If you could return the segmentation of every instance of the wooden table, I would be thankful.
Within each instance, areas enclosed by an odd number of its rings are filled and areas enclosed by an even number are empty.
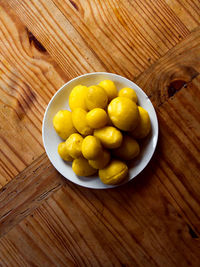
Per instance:
[[[195,0],[30,0],[0,0],[0,182],[1,186],[0,199],[0,266],[164,266],[200,266],[200,108],[200,2]],[[159,140],[155,154],[149,165],[136,179],[122,187],[110,190],[92,190],[80,187],[64,179],[54,168],[49,161],[44,151],[41,135],[41,126],[45,109],[51,97],[64,83],[81,74],[97,71],[105,71],[119,74],[130,79],[136,83],[147,93],[155,107],[159,122]]]

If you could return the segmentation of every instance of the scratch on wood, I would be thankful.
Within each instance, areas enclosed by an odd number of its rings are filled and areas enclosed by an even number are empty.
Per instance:
[[[59,184],[49,190],[45,192],[41,195],[39,197],[37,200],[38,201],[40,201],[44,199],[52,192],[56,189],[60,187],[59,186],[62,184]]]
[[[29,212],[29,208],[27,209],[23,210],[25,211],[20,212],[21,215],[24,215],[28,210]]]
[[[11,213],[13,209],[10,210],[4,214],[0,217],[2,219]]]

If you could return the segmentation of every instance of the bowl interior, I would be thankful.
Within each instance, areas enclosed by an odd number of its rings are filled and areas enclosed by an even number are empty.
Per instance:
[[[124,87],[128,87],[132,88],[136,91],[139,101],[138,100],[139,105],[146,109],[150,116],[152,126],[152,130],[150,135],[142,142],[141,150],[140,154],[137,159],[133,160],[130,164],[129,169],[129,176],[126,182],[134,178],[143,170],[150,160],[153,154],[156,147],[158,136],[158,123],[156,114],[153,106],[150,100],[144,92],[135,84],[129,80],[121,76],[115,74],[109,73],[90,73],[78,77],[70,81],[60,88],[52,98],[47,107],[44,117],[43,122],[42,133],[44,146],[47,154],[51,162],[54,166],[64,177],[73,182],[79,185],[90,188],[99,189],[116,187],[112,185],[106,185],[101,182],[98,176],[86,177],[79,177],[73,172],[71,167],[71,163],[67,163],[61,159],[57,152],[57,148],[59,143],[63,141],[56,133],[53,127],[52,121],[55,114],[60,110],[65,109],[69,109],[68,100],[69,95],[74,86],[80,84],[88,86],[96,84],[105,79],[109,79],[114,82],[118,90]]]

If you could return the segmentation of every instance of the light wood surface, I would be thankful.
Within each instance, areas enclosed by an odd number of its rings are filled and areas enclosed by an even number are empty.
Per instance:
[[[0,0],[0,187],[0,266],[185,266],[200,266],[200,112],[200,2],[196,0],[124,0],[120,1],[110,0],[29,0]],[[137,83],[149,96],[156,110],[159,122],[159,139],[156,151],[149,165],[136,179],[122,187],[110,190],[93,190],[80,187],[64,179],[54,168],[49,161],[44,151],[41,135],[42,120],[46,106],[54,93],[66,82],[80,74],[97,71],[105,71],[120,74]]]

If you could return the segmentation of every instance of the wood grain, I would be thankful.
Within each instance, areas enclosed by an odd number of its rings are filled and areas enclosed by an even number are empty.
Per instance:
[[[197,232],[200,231],[199,217],[200,211],[199,207],[200,188],[199,190],[200,152],[199,148],[200,146],[200,122],[199,118],[200,110],[200,66],[199,62],[200,48],[200,29],[198,28],[189,36],[170,51],[155,64],[138,77],[135,82],[140,85],[149,96],[151,100],[157,107],[157,113],[159,120],[160,130],[161,148],[159,145],[160,152],[158,160],[161,165],[161,171],[168,175],[169,178],[163,181],[166,187],[178,204],[184,211],[188,219],[190,218]]]
[[[99,70],[105,70],[104,68],[92,51],[88,49],[86,45],[84,40],[77,34],[73,27],[56,7],[51,0],[43,1],[28,1],[9,0],[8,3],[19,17],[22,21],[44,46],[49,53],[63,69],[68,77],[71,78],[86,72],[91,72]]]
[[[197,256],[199,249],[196,239],[198,237],[192,228],[184,219],[184,213],[176,211],[176,203],[167,191],[153,169],[158,169],[155,158],[153,162],[138,179],[119,189],[102,191],[85,189],[69,183],[50,197],[47,201],[35,210],[33,214],[25,219],[15,227],[4,237],[0,240],[1,253],[8,251],[13,251],[13,246],[18,248],[18,254],[26,262],[33,262],[36,257],[36,262],[41,265],[49,261],[52,265],[56,264],[58,254],[61,262],[65,262],[67,257],[77,266],[114,266],[129,265],[133,264],[137,266],[177,266],[178,262],[181,262],[180,266],[198,266],[200,260]],[[51,255],[48,254],[49,246],[53,246],[55,249]],[[163,179],[166,177],[164,174],[159,178]],[[33,251],[30,255],[29,251]],[[21,262],[20,259],[16,262]]]
[[[8,2],[23,22],[34,34],[37,38],[45,47],[66,73],[71,76],[86,72],[106,70],[124,75],[130,78],[136,76],[147,67],[154,62],[176,44],[190,32],[187,29],[163,1],[159,1],[159,5],[155,5],[151,3],[139,5],[139,1],[130,2],[126,1],[90,1],[83,1],[76,4],[77,9],[68,1],[26,1],[9,0]],[[40,10],[44,12],[46,20],[41,20]],[[75,55],[79,56],[80,63],[77,67]],[[53,30],[56,34],[57,39],[55,40],[55,36],[50,34]],[[65,33],[59,25],[62,25],[66,29]],[[73,71],[71,72],[72,65],[74,65]],[[53,20],[50,14],[54,14]],[[71,35],[66,35],[67,31]],[[42,35],[40,33],[43,28]],[[62,42],[62,46],[58,45]],[[76,68],[76,73],[73,72]],[[162,16],[158,15],[160,12]],[[60,12],[57,7],[62,11]]]
[[[191,1],[185,0],[165,0],[165,1],[167,4],[179,18],[190,31],[193,30],[200,25],[200,8],[199,1],[197,0],[189,0]]]
[[[200,74],[200,48],[199,44],[200,42],[200,28],[198,27],[194,32],[177,45],[164,56],[158,60],[156,64],[154,64],[148,69],[136,78],[134,81],[136,83],[147,93],[153,103],[157,105],[160,105],[171,97],[179,90],[184,87],[187,87],[192,81],[192,80]]]
[[[6,1],[0,0],[0,183],[3,187],[0,191],[0,266],[149,266],[191,266],[200,267],[200,233],[200,105],[200,42],[199,13],[200,5],[198,0],[155,0],[134,1],[64,0],[10,0]],[[137,178],[122,187],[110,190],[93,190],[77,186],[66,180],[55,170],[44,153],[41,138],[41,126],[44,110],[51,97],[63,83],[80,74],[94,71],[105,71],[118,73],[134,81],[141,86],[153,102],[158,116],[160,133],[157,149],[149,165]]]
[[[47,262],[52,265],[56,264],[58,254],[62,265],[67,260],[78,266],[119,266],[123,265],[148,266],[198,266],[200,262],[198,255],[200,247],[199,239],[200,233],[199,216],[200,212],[199,155],[199,146],[200,80],[198,75],[178,90],[164,99],[152,98],[156,108],[160,127],[160,136],[157,150],[149,166],[132,182],[118,189],[102,191],[86,189],[67,182],[60,188],[60,184],[56,189],[56,193],[47,195],[46,201],[41,201],[42,205],[38,204],[36,199],[40,199],[46,193],[46,186],[41,186],[44,182],[39,179],[38,184],[30,182],[32,174],[25,178],[26,192],[22,190],[21,197],[27,201],[22,205],[18,197],[14,198],[11,193],[10,201],[4,197],[16,187],[16,180],[12,181],[0,195],[3,212],[9,212],[2,218],[0,222],[4,221],[0,229],[3,236],[0,242],[1,250],[6,256],[6,251],[13,251],[13,247],[18,248],[18,255],[26,262],[33,262],[36,256],[38,264],[43,264]],[[158,70],[163,69],[167,81],[174,81],[171,71],[176,73],[177,61],[180,67],[187,60],[187,56],[181,60],[177,60],[180,49],[184,55],[188,49],[188,43],[195,47],[192,36],[188,36],[180,45],[172,50],[152,67]],[[38,163],[24,173],[29,173],[35,171],[36,178],[45,176],[45,181],[48,181],[48,188],[54,188],[55,183],[60,183],[60,177],[49,164],[48,160],[42,157],[42,164]],[[151,70],[145,72],[144,89],[148,91],[149,85],[155,86],[160,78],[159,74],[152,79]],[[49,244],[54,244],[56,255],[48,255]],[[165,69],[165,57],[168,58],[170,69],[167,73]],[[24,196],[31,188],[33,192],[28,201]],[[25,203],[30,207],[33,198],[35,203],[29,209],[25,210]],[[160,84],[156,87],[158,91],[164,88]],[[190,62],[194,60],[189,54]],[[142,76],[137,79],[142,82]],[[17,179],[23,180],[23,175]],[[33,250],[33,255],[27,252]],[[35,189],[41,187],[39,192]],[[48,166],[48,175],[44,175],[47,171]],[[22,187],[21,182],[17,187]],[[37,165],[42,167],[37,169]],[[19,258],[17,262],[22,262]],[[47,178],[49,175],[52,179]]]
[[[63,183],[63,178],[57,172],[47,158],[45,154],[41,156],[22,172],[17,176],[7,185],[2,188],[0,192],[0,208],[1,212],[0,217],[0,237],[6,233],[15,225],[32,212],[35,208],[39,206],[43,200],[50,196],[53,192],[59,189]]]
[[[88,1],[76,4],[77,9],[69,2],[49,1],[20,1],[10,0],[6,2],[1,1],[1,24],[0,28],[1,56],[1,79],[0,84],[2,93],[1,98],[1,109],[2,115],[0,119],[1,126],[1,146],[5,147],[1,154],[0,186],[4,185],[27,166],[44,151],[42,146],[41,133],[41,126],[44,110],[53,93],[68,79],[85,72],[106,70],[124,75],[132,79],[183,38],[190,33],[170,10],[166,4],[161,1],[158,6],[150,5],[142,7],[137,3],[107,1],[100,4],[92,2],[91,7]],[[149,21],[149,15],[162,25],[160,29]],[[147,10],[143,18],[139,17],[142,11],[141,7]],[[9,4],[19,17],[23,24],[19,20],[9,8]],[[166,30],[167,37],[161,36],[163,26]],[[94,16],[87,16],[87,7]],[[162,19],[157,14],[156,9],[163,15]],[[165,43],[166,37],[170,44]],[[53,61],[49,54],[58,62]],[[58,67],[57,62],[61,67],[64,72]],[[111,14],[113,19],[108,19]],[[131,14],[135,14],[134,20]],[[116,25],[120,25],[118,31]],[[20,141],[23,135],[23,142]],[[54,14],[53,19],[50,14]],[[125,70],[128,66],[129,71]]]
[[[88,45],[99,57],[106,65],[109,70],[124,75],[131,79],[148,67],[189,33],[185,26],[177,18],[163,1],[156,1],[159,3],[154,6],[154,1],[150,2],[146,1],[123,1],[76,1],[76,7],[69,1],[53,0],[56,5],[84,39],[87,40]],[[162,36],[164,31],[167,36]]]
[[[32,34],[28,31],[26,27],[22,25],[15,15],[3,5],[1,0],[0,17],[0,43],[1,47],[0,56],[0,148],[0,186],[4,185],[14,177],[44,152],[41,136],[41,132],[42,120],[45,108],[51,97],[56,91],[66,80],[63,73],[58,67],[48,54],[36,40]]]

